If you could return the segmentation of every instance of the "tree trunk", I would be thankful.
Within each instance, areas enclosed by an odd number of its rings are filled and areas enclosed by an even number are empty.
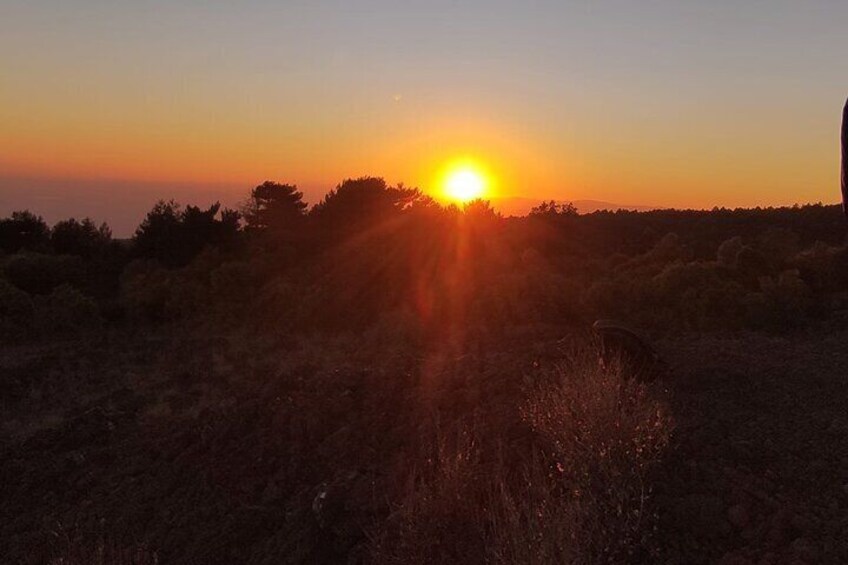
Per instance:
[[[841,135],[841,188],[843,208],[844,213],[848,216],[848,100],[843,110],[843,115]]]

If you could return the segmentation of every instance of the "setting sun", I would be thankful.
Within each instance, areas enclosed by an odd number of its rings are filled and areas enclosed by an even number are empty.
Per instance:
[[[463,164],[450,167],[444,176],[443,185],[443,191],[446,198],[460,203],[464,203],[479,198],[484,197],[488,188],[487,175],[478,167],[472,164]]]

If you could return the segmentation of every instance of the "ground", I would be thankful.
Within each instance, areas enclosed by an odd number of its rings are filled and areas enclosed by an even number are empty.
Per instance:
[[[332,371],[299,357],[281,368],[280,360],[257,357],[251,353],[270,346],[215,337],[199,339],[112,334],[95,338],[57,341],[47,345],[0,346],[0,485],[0,553],[11,563],[70,563],[92,561],[91,552],[105,545],[115,563],[151,562],[155,552],[164,562],[201,563],[337,561],[343,555],[354,560],[364,535],[355,528],[373,518],[357,508],[335,509],[346,517],[328,529],[314,505],[340,484],[364,500],[375,500],[368,460],[388,460],[403,448],[389,430],[384,438],[359,437],[360,429],[343,424],[352,410],[378,428],[387,407],[361,399],[357,378],[380,379],[378,372],[363,378],[344,355],[325,361]],[[846,563],[848,554],[848,331],[823,328],[782,338],[757,334],[682,337],[662,340],[657,345],[672,367],[666,385],[676,428],[657,481],[661,561],[668,563]],[[250,375],[267,375],[286,370],[333,386],[327,391],[316,385],[313,396],[295,396],[284,387],[261,384]],[[327,401],[324,414],[309,420],[285,418],[277,407],[290,403],[300,407]],[[287,437],[322,437],[321,443],[299,454],[274,431],[286,428]],[[332,482],[312,485],[317,475],[333,465],[339,467]],[[472,405],[483,400],[470,388],[463,399]],[[287,467],[296,456],[302,465],[297,471]]]
[[[848,333],[823,331],[789,337],[753,335],[680,339],[661,344],[675,371],[670,384],[677,422],[676,441],[661,484],[662,536],[668,545],[668,562],[687,563],[848,563]]]

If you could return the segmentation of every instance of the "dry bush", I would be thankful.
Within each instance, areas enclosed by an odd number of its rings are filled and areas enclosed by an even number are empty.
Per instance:
[[[651,502],[652,489],[651,476],[668,444],[673,424],[667,409],[654,390],[626,378],[619,361],[603,370],[591,355],[576,354],[551,375],[551,381],[537,388],[525,406],[524,417],[541,439],[542,449],[560,476],[563,499],[559,502],[574,508],[573,538],[579,562],[626,562],[645,558],[651,551],[657,516]]]
[[[79,547],[70,547],[67,553],[50,561],[50,565],[158,565],[159,561],[156,552],[151,552],[143,547],[129,548],[119,548],[104,544],[99,544],[91,548]]]
[[[86,535],[78,528],[65,529],[60,523],[57,528],[51,531],[53,539],[52,547],[48,550],[54,555],[49,561],[49,565],[158,565],[160,560],[157,552],[151,550],[144,544],[122,544],[110,539],[101,532],[94,536]]]
[[[374,563],[608,563],[635,562],[651,558],[657,513],[652,505],[651,475],[668,443],[672,422],[664,406],[645,385],[625,381],[618,365],[602,371],[595,355],[583,350],[531,387],[520,413],[526,435],[511,442],[479,421],[462,427],[455,435],[436,432],[430,448],[424,450],[414,471],[410,473],[404,493],[387,520],[372,532],[370,556]]]
[[[484,546],[486,516],[483,512],[485,500],[482,496],[480,473],[484,471],[476,438],[466,429],[453,438],[439,434],[429,449],[424,450],[418,466],[408,474],[405,495],[389,517],[372,535],[370,551],[372,562],[389,564],[462,563],[479,562]]]

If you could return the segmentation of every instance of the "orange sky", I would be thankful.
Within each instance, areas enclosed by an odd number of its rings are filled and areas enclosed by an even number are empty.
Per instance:
[[[637,9],[630,3],[539,3],[531,8],[510,2],[426,3],[282,3],[257,1],[240,8],[184,2],[104,5],[90,0],[76,3],[10,1],[0,8],[0,177],[95,179],[237,187],[241,193],[266,178],[299,184],[312,202],[343,178],[371,174],[432,191],[440,166],[463,155],[485,163],[495,180],[494,195],[563,200],[594,199],[626,204],[685,207],[774,205],[837,200],[839,118],[848,83],[843,71],[848,38],[839,24],[848,20],[848,6],[829,2],[774,2],[766,13],[724,1],[697,7],[663,0]]]

